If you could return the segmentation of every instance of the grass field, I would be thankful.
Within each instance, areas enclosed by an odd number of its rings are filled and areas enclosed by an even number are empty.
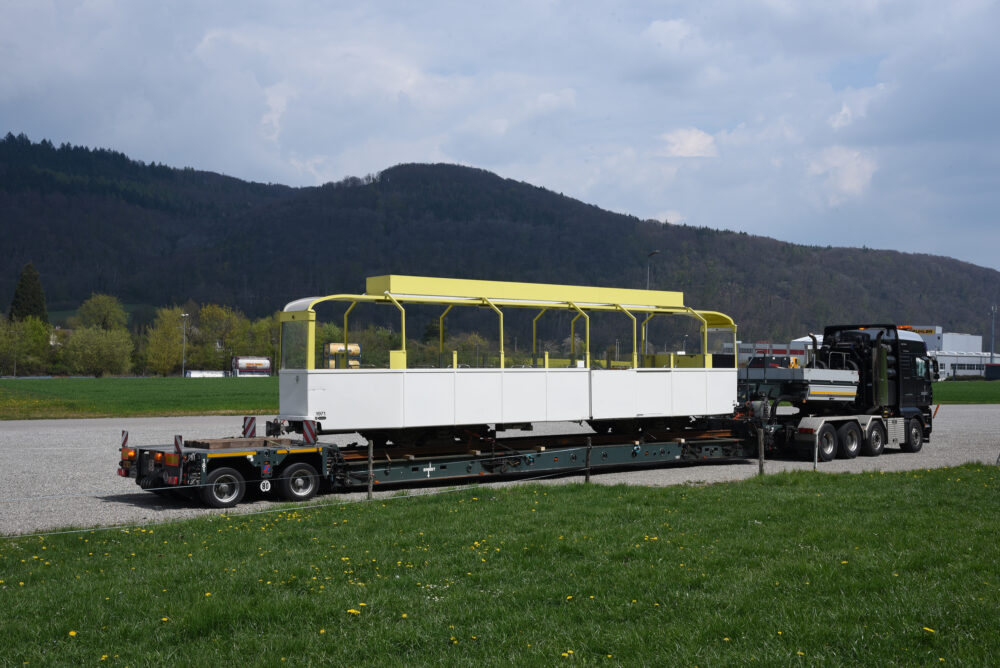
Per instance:
[[[187,379],[181,378],[125,378],[98,378],[0,379],[0,419],[40,419],[49,418],[150,416],[275,414],[278,410],[278,377],[248,379],[220,378]],[[941,403],[1000,403],[1000,382],[978,381],[936,383],[934,387],[935,401]]]
[[[109,378],[0,379],[0,419],[24,419],[90,417],[120,417],[139,416],[275,414],[278,410],[278,377],[258,378]]]
[[[832,665],[996,665],[1000,660],[1000,571],[998,470],[990,465],[890,474],[780,474],[738,483],[656,489],[576,485],[448,489],[434,496],[401,496],[383,501],[347,503],[321,496],[318,505],[247,516],[223,515],[167,525],[1,540],[0,575],[4,604],[0,617],[0,657],[9,665],[141,665],[235,663],[247,665],[551,665],[564,662],[605,665],[827,664]]]
[[[935,402],[950,404],[991,404],[1000,403],[1000,381],[972,380],[970,381],[953,381],[934,383],[933,390]]]

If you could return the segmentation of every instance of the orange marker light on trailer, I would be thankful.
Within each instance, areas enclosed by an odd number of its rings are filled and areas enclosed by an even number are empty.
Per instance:
[[[122,460],[127,461],[131,461],[135,459],[136,455],[136,450],[131,448],[123,448],[120,450],[121,454]]]
[[[158,463],[162,462],[164,456],[162,452],[156,452],[154,455],[154,461]]]

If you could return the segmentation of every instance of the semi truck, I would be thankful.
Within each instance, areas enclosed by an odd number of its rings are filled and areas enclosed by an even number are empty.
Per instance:
[[[812,450],[821,461],[831,461],[834,457],[879,456],[886,446],[897,446],[908,452],[918,452],[932,433],[932,381],[938,377],[937,361],[928,355],[923,338],[907,329],[890,324],[827,326],[820,344],[815,336],[806,364],[801,367],[750,366],[739,370],[739,392],[751,415],[759,420],[771,450]],[[788,405],[788,410],[779,410],[782,404]]]
[[[209,506],[224,508],[241,502],[249,486],[291,500],[306,500],[323,488],[345,492],[380,486],[515,476],[548,475],[613,467],[637,467],[756,456],[762,447],[771,453],[810,447],[824,462],[836,456],[878,455],[887,444],[916,452],[931,434],[930,389],[932,365],[921,338],[892,325],[829,327],[804,368],[762,367],[737,370],[734,356],[712,355],[709,337],[722,337],[735,348],[736,325],[727,315],[684,306],[682,293],[673,292],[395,276],[369,277],[365,293],[308,298],[289,303],[281,314],[280,413],[258,437],[254,418],[246,418],[241,437],[184,441],[179,435],[172,446],[131,447],[124,433],[118,474],[156,493],[196,495]],[[463,368],[454,352],[450,363],[437,368],[408,368],[405,349],[406,305],[444,305],[439,324],[441,357],[444,361],[444,318],[455,305],[490,309],[498,316],[500,349],[497,367]],[[390,352],[387,370],[316,363],[316,308],[326,302],[346,304],[343,320],[344,347],[348,347],[348,316],[358,304],[388,305],[400,311],[402,348]],[[534,308],[532,354],[537,357],[535,326],[545,312],[561,309],[584,321],[584,351],[566,366],[550,366],[547,354],[531,368],[507,366],[504,361],[503,309]],[[617,312],[632,329],[632,362],[626,367],[603,368],[590,362],[589,312]],[[654,317],[690,317],[699,323],[701,344],[698,354],[644,355],[646,324]],[[594,432],[541,437],[526,433],[532,425],[547,422],[575,422],[589,425]],[[347,445],[320,442],[324,434],[359,434],[358,440]]]

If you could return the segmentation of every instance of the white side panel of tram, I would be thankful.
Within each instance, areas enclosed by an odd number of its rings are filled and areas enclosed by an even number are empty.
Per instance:
[[[314,419],[322,421],[324,429],[348,430],[363,429],[393,429],[415,427],[650,417],[716,415],[732,413],[736,398],[736,369],[651,369],[591,370],[583,368],[551,369],[460,369],[284,370],[280,371],[280,417],[291,420]]]

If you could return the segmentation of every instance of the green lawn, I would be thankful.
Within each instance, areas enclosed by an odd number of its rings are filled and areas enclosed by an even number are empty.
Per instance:
[[[654,489],[577,485],[447,489],[436,495],[349,504],[327,495],[316,505],[248,516],[222,515],[167,525],[0,540],[0,655],[8,665],[213,665],[551,665],[564,662],[606,665],[826,664],[831,665],[995,665],[999,662],[1000,566],[998,470],[990,465],[892,474],[781,474],[738,483]]]
[[[987,404],[1000,403],[1000,381],[971,380],[969,381],[950,381],[934,383],[933,390],[935,402],[949,404]]]
[[[92,378],[0,379],[0,419],[23,419],[89,417],[108,417],[276,413],[278,409],[278,377],[260,378]]]
[[[278,377],[260,378],[123,378],[102,378],[0,379],[0,419],[40,419],[45,418],[146,416],[274,414],[278,412]],[[938,382],[934,386],[935,403],[1000,403],[1000,382],[977,381]]]

